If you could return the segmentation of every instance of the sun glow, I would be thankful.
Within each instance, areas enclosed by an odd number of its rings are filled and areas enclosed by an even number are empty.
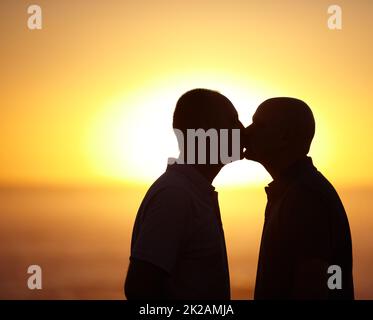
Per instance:
[[[249,125],[252,115],[259,103],[265,99],[263,92],[257,89],[250,91],[251,85],[244,82],[236,81],[214,75],[207,76],[195,75],[182,78],[176,78],[158,82],[150,88],[144,88],[134,94],[118,97],[97,115],[88,132],[85,143],[88,157],[94,171],[109,179],[122,181],[141,182],[149,182],[161,174],[165,169],[168,157],[177,157],[178,153],[177,141],[172,130],[172,116],[177,99],[185,92],[193,88],[202,87],[216,90],[227,96],[235,106],[244,125]],[[228,165],[224,168],[214,184],[262,183],[264,179],[268,181],[268,176],[258,163],[248,166],[245,160]]]

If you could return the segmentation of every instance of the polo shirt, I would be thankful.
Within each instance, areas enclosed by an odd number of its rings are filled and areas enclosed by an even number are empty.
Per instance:
[[[310,157],[305,157],[294,164],[265,188],[268,200],[265,212],[265,217],[259,256],[254,299],[296,299],[294,278],[297,266],[303,261],[322,260],[327,266],[336,265],[342,269],[342,289],[330,289],[327,283],[328,279],[331,275],[326,268],[323,278],[318,280],[328,294],[327,299],[353,299],[354,295],[352,271],[352,244],[348,219],[342,203],[336,191],[326,178],[315,168]]]
[[[166,295],[167,299],[216,299],[223,300],[230,299],[230,285],[227,255],[224,234],[218,202],[218,194],[215,189],[193,166],[185,164],[168,165],[166,172],[155,181],[146,194],[141,204],[137,214],[132,234],[130,259],[137,259],[151,263],[167,272]]]

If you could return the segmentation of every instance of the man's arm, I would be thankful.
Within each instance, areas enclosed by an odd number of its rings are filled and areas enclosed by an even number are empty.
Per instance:
[[[327,276],[328,263],[325,260],[308,258],[298,262],[295,267],[294,276],[293,289],[292,294],[294,299],[317,300],[323,300],[328,299]]]
[[[125,286],[125,294],[128,299],[168,299],[165,284],[175,265],[180,254],[186,235],[186,231],[191,211],[189,200],[183,189],[174,188],[166,188],[158,192],[148,203],[138,236],[134,242],[131,251],[130,263]]]
[[[306,189],[300,189],[290,196],[286,205],[286,224],[288,232],[288,242],[293,262],[293,269],[292,274],[293,276],[291,298],[296,299],[328,299],[328,293],[327,280],[328,276],[327,271],[329,265],[330,251],[330,235],[328,214],[328,210],[318,194]]]
[[[167,279],[168,275],[165,271],[158,267],[150,263],[140,260],[132,258],[134,259],[131,259],[126,279],[124,288],[125,294],[128,300],[143,300],[166,299],[165,292],[165,283]]]

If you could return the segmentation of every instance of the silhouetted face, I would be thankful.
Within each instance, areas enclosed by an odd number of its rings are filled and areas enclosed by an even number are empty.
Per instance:
[[[217,108],[216,115],[214,115],[218,118],[217,122],[219,123],[219,129],[245,129],[239,119],[238,114],[236,110],[233,105],[228,105],[228,104],[223,107]]]
[[[239,119],[238,114],[235,108],[232,106],[225,115],[224,120],[222,120],[223,124],[222,128],[225,128],[230,129],[229,133],[228,146],[229,154],[232,154],[232,146],[233,148],[232,141],[232,129],[239,129],[240,131],[240,151],[241,149],[240,159],[243,159],[244,155],[243,154],[244,145],[243,144],[243,136],[245,128]]]
[[[263,164],[271,164],[280,157],[294,158],[305,155],[308,153],[315,130],[315,121],[311,110],[307,104],[299,99],[286,97],[278,97],[266,100],[257,109],[253,117],[253,123],[245,129],[244,140],[244,144],[246,148],[245,154],[245,158],[259,162]]]
[[[181,132],[174,132],[178,135],[179,146],[184,152],[183,156],[185,160],[185,154],[188,163],[208,164],[220,166],[243,158],[243,152],[242,135],[244,128],[238,117],[238,113],[229,99],[221,94],[217,92],[206,89],[193,89],[180,97],[175,108],[173,124],[175,130],[179,130]]]
[[[219,155],[221,155],[223,143],[226,147],[229,155],[231,156],[234,147],[233,142],[234,139],[233,134],[234,129],[240,129],[240,153],[239,158],[242,159],[244,158],[243,151],[244,147],[242,141],[243,137],[242,136],[244,132],[245,128],[239,119],[238,114],[236,110],[233,105],[228,104],[216,109],[216,112],[214,116],[216,119],[218,125],[216,127],[217,130],[228,129],[228,140],[224,139],[219,135],[218,151]],[[207,154],[208,156],[211,150],[207,147]],[[221,158],[219,156],[219,164],[225,164],[221,162]],[[236,161],[240,159],[235,158]],[[206,157],[209,159],[209,156]],[[223,141],[220,140],[223,139]],[[209,163],[209,161],[206,162]]]
[[[245,130],[243,139],[243,143],[246,149],[244,155],[246,159],[257,161],[261,163],[270,163],[277,155],[283,151],[286,145],[284,122],[284,116],[269,105],[264,102],[258,108],[253,116],[253,122]]]

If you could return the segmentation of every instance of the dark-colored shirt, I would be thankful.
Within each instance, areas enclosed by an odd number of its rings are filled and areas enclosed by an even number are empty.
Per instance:
[[[314,166],[311,158],[305,157],[286,170],[280,177],[269,184],[265,189],[268,199],[260,249],[254,299],[294,299],[298,298],[295,288],[299,285],[295,283],[297,268],[303,263],[310,263],[309,267],[312,268],[311,261],[322,261],[326,266],[337,265],[342,269],[342,289],[330,289],[327,283],[328,278],[332,276],[325,267],[324,277],[317,280],[326,293],[325,299],[353,299],[354,295],[352,271],[352,244],[348,219],[341,201],[336,191],[328,181]]]
[[[166,271],[169,275],[166,287],[168,299],[230,299],[230,286],[227,256],[224,235],[218,202],[218,195],[214,188],[196,169],[189,165],[180,164],[168,165],[166,172],[151,186],[142,202],[137,214],[132,236],[130,260],[134,258],[148,262]]]

